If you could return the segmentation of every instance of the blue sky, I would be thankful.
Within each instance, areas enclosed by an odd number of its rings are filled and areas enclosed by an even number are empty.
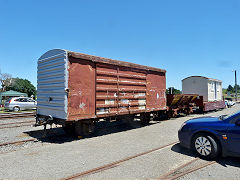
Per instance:
[[[58,48],[126,61],[161,68],[167,70],[167,87],[173,86],[181,90],[181,80],[187,76],[198,75],[223,80],[223,88],[230,84],[234,84],[234,73],[231,71],[237,69],[239,83],[240,81],[240,52],[239,48],[240,42],[240,1],[236,0],[203,0],[199,1],[187,0],[108,0],[43,0],[39,1],[29,0],[14,1],[6,0],[0,0],[0,68],[2,73],[10,73],[14,77],[24,78],[29,79],[36,87],[37,83],[37,60],[42,54],[51,49]]]

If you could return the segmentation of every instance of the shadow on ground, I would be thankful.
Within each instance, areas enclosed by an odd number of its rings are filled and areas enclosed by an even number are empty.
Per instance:
[[[238,157],[222,157],[220,156],[215,159],[212,160],[214,160],[219,164],[224,167],[231,166],[236,167],[240,167],[240,158]],[[176,143],[178,144],[173,145],[171,149],[173,151],[177,153],[178,153],[189,156],[193,157],[197,157],[197,155],[192,151],[185,148],[181,146],[180,147],[180,143]]]
[[[47,128],[45,132],[43,128],[42,130],[29,131],[23,132],[25,133],[29,135],[29,136],[37,139],[42,142],[52,143],[61,144],[66,142],[70,142],[75,141],[80,139],[74,136],[71,136],[65,133],[62,127],[55,127],[53,128]],[[96,137],[110,134],[117,133],[130,130],[144,127],[145,126],[141,125],[139,121],[133,121],[130,123],[125,123],[121,121],[115,121],[111,122],[105,121],[101,121],[96,124],[96,128],[95,133],[84,138],[87,139]],[[151,121],[149,125],[148,126],[161,122],[159,121]]]

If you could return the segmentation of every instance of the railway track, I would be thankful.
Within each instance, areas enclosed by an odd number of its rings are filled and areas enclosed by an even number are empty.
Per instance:
[[[23,121],[21,122],[16,122],[8,123],[4,123],[0,124],[0,129],[13,128],[25,126],[29,126],[34,125],[32,123],[36,122],[34,121]]]
[[[0,121],[2,119],[15,118],[30,117],[34,117],[36,114],[36,112],[26,112],[22,113],[4,113],[0,114]]]
[[[179,142],[174,142],[172,143],[155,148],[151,150],[147,151],[131,156],[128,157],[117,161],[111,162],[113,163],[106,164],[102,166],[100,166],[96,168],[85,171],[82,172],[65,178],[61,179],[62,180],[73,180],[79,178],[81,178],[85,176],[100,172],[105,170],[110,169],[115,167],[121,163],[125,162],[138,157],[148,154],[152,152],[157,151],[164,148],[175,144]]]
[[[199,158],[196,158],[174,169],[158,178],[156,179],[161,180],[174,180],[179,178],[183,176],[198,170],[204,168],[213,164],[217,162],[215,161],[205,161]]]
[[[199,158],[194,158],[194,159],[178,167],[163,175],[156,179],[161,180],[166,180],[166,179],[170,180],[174,180],[179,178],[183,176],[193,172],[211,165],[217,162],[213,161],[205,161]],[[71,180],[80,179],[86,176],[97,173],[116,167],[120,164],[122,163],[146,154],[148,154],[155,151],[160,150],[164,148],[175,144],[179,142],[174,142],[169,144],[168,144],[151,150],[128,157],[114,162],[85,171],[81,172],[65,178],[61,179],[62,180]]]
[[[188,174],[216,163],[215,161],[205,161],[199,158],[194,158],[194,159],[162,175],[158,178],[156,179],[160,180],[164,180],[166,179],[170,180],[174,180]],[[104,171],[109,169],[114,168],[123,163],[130,160],[162,149],[175,144],[179,142],[177,141],[149,150],[132,156],[131,156],[124,158],[120,160],[109,163],[89,170],[81,172],[65,178],[61,179],[62,180],[72,180],[81,178],[86,176]],[[32,139],[20,140],[21,141],[8,142],[0,144],[0,148],[1,147],[9,145],[21,145],[27,142],[37,142],[42,141],[36,138],[30,138]],[[50,138],[54,137],[55,138],[57,136],[49,136],[44,138]],[[62,135],[57,135],[60,136],[64,136]]]
[[[10,142],[0,143],[0,147],[11,145],[19,145],[23,144],[27,142],[42,142],[40,141],[44,142],[47,139],[51,140],[52,139],[60,140],[58,139],[62,137],[66,137],[66,135],[64,134],[59,134],[57,135],[53,133],[52,135],[40,138],[31,138],[23,140],[15,141]]]
[[[24,140],[11,142],[2,143],[1,142],[0,147],[9,145],[13,145],[16,144],[17,145],[22,144],[26,142],[31,142],[36,141],[34,142],[39,141],[35,138],[31,138],[31,139]]]

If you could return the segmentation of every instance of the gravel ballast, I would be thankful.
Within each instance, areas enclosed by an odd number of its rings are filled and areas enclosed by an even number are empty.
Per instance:
[[[162,121],[148,126],[110,134],[78,140],[70,141],[61,141],[61,143],[48,143],[48,146],[41,146],[26,148],[12,152],[0,154],[0,178],[7,179],[59,179],[94,168],[146,151],[174,142],[178,140],[177,132],[183,122],[191,118],[203,116],[204,115],[192,115],[184,117],[177,118],[166,121]],[[90,179],[136,179],[157,178],[172,169],[194,158],[181,149],[180,152],[173,150],[174,144],[172,147],[168,147],[128,161],[121,164],[115,168],[104,171],[83,178]],[[206,113],[207,116],[211,115],[214,116],[235,112],[240,110],[240,105],[238,104],[231,108],[216,112]],[[231,171],[231,167],[227,168],[219,166],[218,171]],[[33,127],[31,130],[24,130],[27,131],[33,131]]]

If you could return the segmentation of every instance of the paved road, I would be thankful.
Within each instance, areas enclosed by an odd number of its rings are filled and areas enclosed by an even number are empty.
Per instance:
[[[0,179],[59,179],[94,168],[156,148],[178,141],[177,132],[183,122],[191,118],[203,115],[193,115],[184,117],[159,122],[145,127],[125,128],[113,127],[108,131],[99,133],[98,136],[70,142],[52,143],[46,145],[0,154]],[[80,178],[82,179],[155,179],[195,158],[194,154],[182,148],[177,143],[175,144],[132,159],[121,163],[109,169]],[[192,173],[180,178],[185,179],[240,179],[240,172],[239,170],[240,162],[238,158],[221,158],[217,163]],[[220,115],[235,112],[240,110],[240,103],[231,108],[221,111],[209,113],[206,115]]]

